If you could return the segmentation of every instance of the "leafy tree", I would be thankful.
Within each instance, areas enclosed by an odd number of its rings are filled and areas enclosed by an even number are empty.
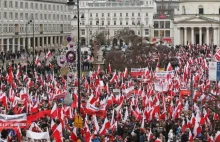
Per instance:
[[[98,32],[94,33],[93,37],[97,40],[97,44],[101,45],[105,45],[107,42],[106,37],[107,35],[105,31],[100,31],[102,32]]]

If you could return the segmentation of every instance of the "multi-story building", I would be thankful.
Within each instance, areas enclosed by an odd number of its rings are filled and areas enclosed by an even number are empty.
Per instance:
[[[219,45],[220,43],[220,4],[219,0],[180,0],[179,9],[175,10],[174,21],[174,41],[175,45],[187,45],[188,43],[195,44],[210,44]]]
[[[160,41],[162,40],[167,46],[167,44],[171,45],[175,44],[173,42],[174,37],[173,28],[173,21],[174,9],[179,7],[179,0],[156,0],[157,8],[157,14],[154,15],[154,20],[153,18],[154,26],[153,36],[152,41]]]
[[[52,47],[57,47],[61,45],[64,41],[66,35],[70,34],[71,28],[70,14],[68,10],[68,6],[66,4],[67,0],[0,0],[0,43],[0,51],[10,51],[15,52],[26,48],[24,47],[32,48],[35,44],[35,49],[45,48]]]
[[[155,4],[153,0],[121,0],[115,1],[99,0],[80,0],[79,4],[80,8],[80,34],[81,44],[86,45],[90,44],[94,38],[94,34],[98,33],[102,31],[106,31],[107,37],[110,41],[110,43],[114,45],[118,44],[121,39],[117,39],[115,36],[119,30],[123,29],[127,29],[134,30],[136,34],[142,37],[142,38],[149,37],[151,33],[150,27],[153,23],[153,17],[155,10]],[[74,8],[72,16],[72,32],[74,37],[77,37],[77,18],[76,14],[77,14],[76,8]]]

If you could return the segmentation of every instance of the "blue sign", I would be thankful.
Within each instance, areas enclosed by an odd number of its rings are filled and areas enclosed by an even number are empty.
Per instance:
[[[220,81],[220,62],[217,62],[216,77],[216,81]]]

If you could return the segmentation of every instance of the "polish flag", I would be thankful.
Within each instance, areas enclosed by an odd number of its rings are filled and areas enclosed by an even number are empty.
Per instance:
[[[109,62],[108,71],[109,75],[112,71],[111,64]]]
[[[54,123],[53,119],[51,119],[51,128],[52,132],[54,132],[57,126],[55,122]]]
[[[62,142],[62,124],[60,123],[55,130],[52,135],[56,141],[57,142]]]
[[[101,73],[101,69],[100,65],[98,65],[97,74],[99,75]]]
[[[101,129],[99,134],[101,135],[105,135],[107,129],[110,128],[110,123],[107,118],[108,117],[106,117],[103,125]]]
[[[46,61],[50,56],[51,58],[52,53],[53,52],[49,51],[48,52],[45,57]]]
[[[202,131],[201,127],[200,127],[198,122],[196,121],[193,131],[194,137],[198,137],[196,136],[202,132]]]
[[[190,129],[189,134],[189,141],[192,142],[193,142],[193,137]]]
[[[113,83],[117,78],[116,72],[115,71],[110,81],[110,83]]]
[[[173,69],[171,64],[170,61],[167,67],[166,71],[172,71]]]
[[[39,126],[34,122],[33,122],[29,128],[30,131],[36,132],[43,132]],[[34,129],[35,127],[35,130]],[[33,130],[34,130],[34,131],[33,131]]]
[[[16,75],[16,79],[19,79],[20,75],[21,77],[21,73],[20,69],[18,69]]]
[[[7,97],[4,91],[3,95],[2,93],[0,97],[0,102],[2,102],[2,103],[6,108],[7,106]]]
[[[153,139],[153,135],[151,129],[150,130],[150,131],[148,135],[148,139],[147,137],[148,141],[149,141]]]
[[[53,119],[57,117],[58,113],[57,104],[55,102],[51,111],[51,118]]]
[[[93,122],[95,127],[95,131],[98,132],[100,128],[99,127],[96,116],[95,114],[93,117]]]
[[[73,129],[73,130],[70,135],[70,139],[75,142],[76,141],[78,140],[76,130],[75,126]]]
[[[215,136],[215,142],[220,142],[220,131],[217,131],[216,135]]]
[[[16,131],[18,142],[21,142],[22,140],[22,136],[20,127],[18,126]]]
[[[157,142],[163,142],[158,138],[154,141]]]
[[[35,61],[35,65],[38,65],[40,62],[39,56],[37,54]]]
[[[126,67],[125,70],[123,74],[123,76],[125,79],[128,75],[128,69]]]

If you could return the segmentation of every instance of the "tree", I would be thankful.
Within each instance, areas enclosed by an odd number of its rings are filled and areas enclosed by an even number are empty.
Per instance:
[[[102,32],[98,32],[94,33],[93,37],[97,40],[97,44],[101,45],[105,45],[107,41],[106,38],[107,35],[105,31],[100,31]]]

